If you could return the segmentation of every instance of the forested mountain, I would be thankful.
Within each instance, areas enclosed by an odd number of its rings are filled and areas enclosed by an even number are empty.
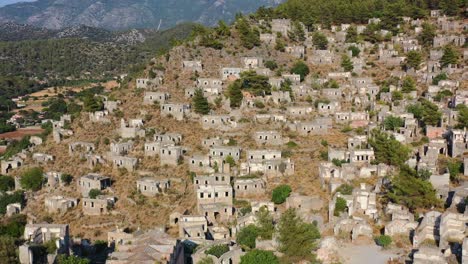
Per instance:
[[[208,25],[213,25],[219,20],[232,20],[237,12],[247,13],[254,12],[259,6],[273,6],[279,4],[283,0],[258,0],[254,1],[240,0],[173,0],[169,1],[157,0],[114,0],[110,1],[100,0],[75,0],[71,1],[57,0],[40,0],[30,3],[18,3],[0,8],[0,23],[10,22],[23,23],[53,29],[59,29],[82,24],[87,26],[118,30],[134,28],[155,28],[159,27],[168,28],[182,22],[196,22]]]

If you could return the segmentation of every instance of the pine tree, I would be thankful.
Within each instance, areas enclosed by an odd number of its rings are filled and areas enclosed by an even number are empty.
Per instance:
[[[241,89],[241,84],[239,80],[237,80],[228,87],[228,96],[230,99],[230,106],[233,107],[240,107],[241,103],[243,99],[243,95]]]
[[[195,91],[194,96],[192,100],[194,107],[194,111],[199,114],[205,115],[209,113],[210,111],[210,107],[207,99],[203,96],[203,92],[202,89],[198,89],[196,90]]]
[[[410,76],[406,76],[403,81],[402,86],[402,92],[404,93],[408,93],[416,90],[416,84],[415,80],[411,77]]]
[[[416,51],[410,51],[409,53],[408,51],[406,62],[406,68],[413,68],[417,70],[419,69],[419,65],[421,64],[422,58],[421,53],[420,53]]]
[[[350,72],[352,71],[354,67],[353,68],[353,64],[349,57],[347,55],[343,55],[342,58],[342,60],[341,65],[346,72]]]
[[[358,35],[357,28],[354,26],[350,26],[347,31],[346,38],[345,42],[348,43],[356,43],[358,39]]]
[[[451,46],[448,45],[444,47],[444,53],[440,60],[441,67],[445,67],[451,64],[451,65],[455,65],[458,64],[459,56],[458,57],[458,52]]]

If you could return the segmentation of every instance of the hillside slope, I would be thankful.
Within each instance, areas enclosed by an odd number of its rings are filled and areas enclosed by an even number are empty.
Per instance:
[[[103,1],[95,0],[76,0],[72,1],[56,0],[41,0],[30,3],[18,3],[0,8],[0,23],[11,22],[24,23],[51,29],[59,29],[76,25],[84,25],[115,30],[134,28],[156,28],[161,24],[161,28],[169,28],[179,23],[188,21],[201,23],[207,25],[213,25],[219,20],[232,20],[235,14],[240,12],[245,13],[252,12],[261,6],[273,6],[279,4],[283,0],[259,0],[255,1],[235,0],[228,1],[222,0],[176,0],[172,1],[124,0]]]

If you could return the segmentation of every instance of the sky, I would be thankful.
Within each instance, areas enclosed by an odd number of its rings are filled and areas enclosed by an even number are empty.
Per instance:
[[[10,4],[11,4],[19,2],[31,2],[35,0],[0,0],[0,7]]]

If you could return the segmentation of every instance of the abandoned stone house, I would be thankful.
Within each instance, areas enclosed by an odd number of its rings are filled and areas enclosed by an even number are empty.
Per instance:
[[[282,137],[281,133],[278,131],[268,130],[270,131],[258,131],[254,132],[254,138],[257,144],[262,145],[282,145],[284,144],[286,140]]]
[[[70,155],[74,155],[76,153],[80,153],[80,154],[93,152],[95,150],[95,146],[93,143],[87,142],[73,142],[69,144],[69,153]]]
[[[159,155],[160,161],[160,165],[169,165],[176,166],[181,162],[183,153],[183,148],[179,146],[174,146],[168,145],[166,146],[162,146],[160,149]]]
[[[229,79],[230,80],[240,79],[240,74],[245,70],[241,68],[227,67],[226,67],[221,69],[221,79],[224,81]]]
[[[336,62],[336,55],[329,50],[312,50],[312,54],[308,57],[308,61],[313,65],[328,65],[332,64]]]
[[[192,155],[189,161],[189,168],[191,171],[203,173],[215,173],[219,172],[223,173],[229,171],[229,169],[225,167],[228,166],[222,158],[212,158],[211,156],[202,154],[201,155],[197,154],[193,154],[195,155]]]
[[[143,121],[140,119],[133,119],[129,120],[129,123],[127,124],[124,119],[121,119],[121,123],[119,131],[121,137],[123,138],[127,138],[144,137],[146,133],[144,129],[142,128],[143,126]]]
[[[287,114],[291,116],[305,116],[310,115],[312,114],[314,110],[313,106],[288,106],[286,110]]]
[[[137,180],[137,190],[143,194],[145,196],[152,197],[158,194],[164,193],[170,186],[170,181],[168,180],[158,180],[151,178],[146,177],[141,179]]]
[[[203,115],[201,120],[202,126],[202,128],[206,130],[211,129],[221,130],[223,131],[232,129],[237,127],[237,123],[231,116],[227,115]]]
[[[291,103],[292,101],[292,99],[289,91],[272,91],[270,97],[269,95],[267,101],[270,101],[276,104],[282,104]]]
[[[82,210],[84,215],[89,215],[94,216],[108,214],[113,207],[116,201],[115,197],[111,196],[98,195],[95,199],[89,198],[83,198],[82,203]]]
[[[203,66],[201,61],[183,61],[182,66],[183,69],[195,72],[202,72],[203,70]]]
[[[464,239],[466,236],[466,223],[468,223],[468,217],[466,214],[454,213],[449,211],[445,211],[441,216],[439,227],[439,242],[438,244],[440,249],[447,249],[451,246],[449,245],[456,242],[462,244]]]
[[[321,95],[326,98],[330,100],[340,100],[342,97],[343,93],[341,88],[325,88],[321,90]]]
[[[422,243],[427,242],[434,241],[435,242],[439,241],[439,228],[441,217],[441,213],[436,211],[428,211],[424,216],[418,227],[416,229],[414,233],[413,240],[413,247],[418,248]]]
[[[210,137],[202,139],[201,145],[206,148],[208,148],[214,146],[221,146],[228,142],[228,140],[225,140],[219,137]]]
[[[115,143],[115,142],[110,143],[110,153],[114,155],[125,155],[132,151],[134,143],[130,139],[130,141],[123,142],[119,142]]]
[[[356,213],[361,213],[368,216],[372,219],[376,220],[378,216],[376,200],[376,193],[370,190],[372,188],[363,183],[362,182],[360,188],[353,190],[353,195],[342,195],[340,192],[336,193],[332,200],[329,204],[329,219],[335,219],[334,212],[337,198],[340,197],[346,201],[347,208],[346,212],[348,216],[352,216]]]
[[[175,217],[171,215],[171,219],[175,220],[170,222],[177,224],[179,228],[179,237],[196,239],[197,238],[205,240],[208,229],[208,222],[205,216],[195,215],[178,215]]]
[[[331,125],[325,123],[320,119],[317,120],[301,122],[295,122],[288,125],[288,126],[291,130],[296,131],[301,135],[303,136],[312,135],[323,135],[327,133],[330,127],[331,129]]]
[[[106,188],[111,186],[111,179],[108,177],[97,174],[87,174],[89,175],[82,176],[78,181],[78,187],[83,197],[88,197],[89,193],[89,191],[93,189],[102,190],[106,189]]]
[[[211,88],[215,87],[220,88],[223,86],[223,82],[221,79],[211,78],[198,78],[196,82],[196,87],[199,88]]]
[[[73,131],[71,130],[60,128],[55,128],[54,126],[52,133],[53,138],[55,143],[59,143],[63,140],[62,139],[70,136],[73,135]]]
[[[242,59],[241,57],[242,63],[246,69],[255,69],[263,67],[263,59],[259,57],[243,57]]]
[[[282,154],[280,150],[247,150],[246,152],[247,160],[268,160],[281,159],[281,156]]]
[[[468,151],[468,133],[465,128],[464,130],[458,129],[453,129],[449,131],[448,136],[448,152],[451,157],[456,157]]]
[[[301,45],[295,45],[293,46],[289,46],[285,47],[285,52],[292,55],[293,57],[298,58],[303,58],[305,55],[305,47]]]
[[[162,147],[169,146],[173,146],[176,144],[170,143],[165,143],[158,141],[154,141],[150,142],[145,142],[144,147],[144,155],[147,156],[155,156],[159,155]]]
[[[351,127],[355,128],[356,127],[364,127],[368,125],[369,121],[369,116],[368,112],[336,112],[335,115],[335,122],[343,124],[344,123],[349,123]]]
[[[269,84],[273,87],[280,88],[282,83],[284,82],[284,79],[282,78],[274,77],[270,77],[268,83],[269,81]]]
[[[273,178],[293,175],[295,170],[295,164],[288,158],[279,158],[281,159],[257,160],[259,159],[253,160],[249,160],[240,164],[240,172],[241,176],[244,176],[256,174],[260,174],[268,178]]]
[[[314,96],[315,92],[308,86],[304,85],[294,85],[291,87],[294,95],[294,98],[299,101],[302,101],[310,99]]]
[[[21,213],[22,207],[21,203],[10,203],[12,204],[8,204],[6,207],[5,215],[8,217],[10,217],[17,214]]]
[[[43,223],[39,224],[28,224],[25,226],[23,238],[25,241],[25,243],[19,247],[19,259],[20,263],[36,263],[40,258],[33,252],[35,252],[34,248],[47,242],[51,241],[55,241],[56,249],[56,254],[69,254],[70,243],[69,226],[66,224],[52,224]]]
[[[286,200],[285,204],[287,209],[292,208],[296,209],[297,213],[302,217],[306,218],[312,214],[313,213],[319,211],[323,208],[325,204],[323,200],[318,196],[310,196],[302,195],[298,193],[292,193]]]
[[[55,188],[62,184],[62,178],[61,180],[62,173],[54,171],[49,171],[44,174],[44,176],[47,180],[47,182],[45,185],[46,187]]]
[[[143,104],[146,105],[153,104],[156,102],[163,104],[167,102],[166,101],[170,99],[170,94],[165,92],[153,92],[145,91],[143,100]]]
[[[291,20],[289,19],[273,19],[271,22],[271,29],[273,33],[281,33],[283,37],[284,36],[287,36],[288,33],[291,29]]]
[[[32,161],[33,160],[38,163],[47,163],[53,161],[54,161],[54,156],[43,153],[33,153],[32,157]]]
[[[265,33],[261,33],[260,36],[260,41],[268,45],[272,45],[276,44],[276,35],[274,34]]]
[[[235,160],[239,160],[240,158],[241,152],[241,148],[234,146],[215,146],[211,147],[209,152],[212,157],[217,158],[225,159],[229,156],[230,156]]]
[[[112,113],[119,108],[117,107],[122,103],[119,101],[111,101],[106,99],[104,102],[104,109],[108,111],[110,113]]]
[[[332,101],[328,103],[322,102],[318,103],[318,113],[321,114],[327,115],[332,114],[336,112],[341,110],[341,104],[337,101]]]
[[[265,183],[262,179],[258,179],[254,178],[246,179],[239,178],[234,181],[234,192],[236,197],[256,196],[265,193],[266,188],[266,184]]]
[[[97,111],[90,113],[89,114],[89,118],[90,122],[97,123],[101,123],[106,124],[111,122],[110,118],[107,116],[109,116],[109,112],[106,110],[102,110],[104,111]]]
[[[124,156],[115,155],[111,157],[114,169],[115,168],[119,168],[117,169],[123,168],[130,172],[134,171],[136,168],[138,163],[138,159],[137,158]]]
[[[348,144],[347,142],[348,149],[357,149],[366,148],[367,146],[367,136],[363,135],[356,135],[348,138]]]
[[[182,121],[187,114],[190,113],[190,105],[184,104],[165,103],[167,104],[161,104],[161,116],[166,117],[172,117],[179,121]]]
[[[219,181],[215,183],[211,184],[200,184],[195,186],[197,194],[197,207],[200,214],[205,216],[210,222],[214,222],[218,219],[224,221],[230,218],[233,214],[232,201],[233,203],[233,191],[231,185],[228,183],[224,183],[220,180],[222,176],[219,176]],[[230,177],[226,176],[226,180]]]
[[[51,197],[46,197],[44,201],[46,210],[50,213],[63,213],[74,207],[76,207],[78,203],[78,201],[76,198],[72,198],[60,196],[49,196]]]
[[[137,88],[146,89],[148,85],[148,84],[150,81],[149,79],[141,78],[136,80],[136,86]]]
[[[289,73],[284,73],[280,76],[285,80],[287,80],[291,81],[292,84],[296,85],[300,83],[301,82],[301,78],[299,74]]]
[[[17,157],[13,157],[12,159],[8,160],[1,160],[1,173],[3,174],[7,174],[13,170],[22,166],[23,162],[23,161],[21,158]]]
[[[364,219],[360,218],[344,218],[339,221],[333,228],[334,234],[336,236],[340,235],[344,235],[351,238],[351,241],[354,241],[360,237],[367,237],[367,239],[372,239],[373,235],[373,230],[371,226]]]
[[[450,44],[456,46],[462,46],[465,44],[465,40],[466,41],[464,36],[450,35],[438,35],[434,37],[433,42],[433,47],[436,48],[443,47]]]

